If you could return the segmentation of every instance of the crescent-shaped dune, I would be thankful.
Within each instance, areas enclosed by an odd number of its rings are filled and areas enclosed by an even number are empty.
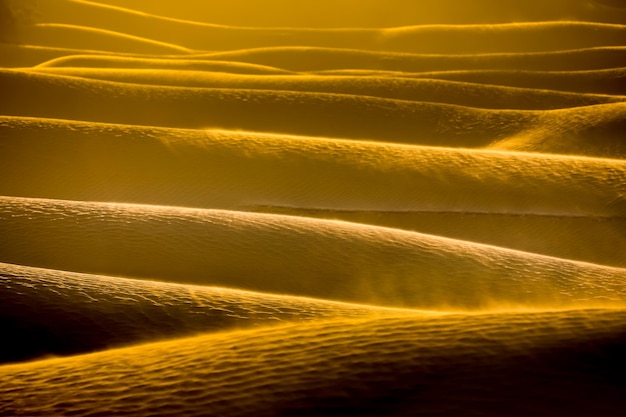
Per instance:
[[[619,416],[625,412],[622,354],[625,347],[626,315],[624,310],[575,310],[563,312],[485,314],[420,318],[404,317],[316,322],[306,326],[290,325],[267,329],[250,330],[178,340],[76,357],[0,367],[0,410],[15,416],[67,415],[88,417],[95,410],[102,414],[121,416],[206,416],[369,415],[402,416],[416,415],[545,416],[562,415],[586,417],[595,414]]]
[[[0,347],[0,362],[25,360],[43,356],[76,354],[160,339],[266,325],[274,323],[304,321],[333,318],[353,318],[395,314],[430,315],[434,313],[350,304],[282,295],[263,294],[215,287],[185,285],[82,274],[5,264],[0,264],[0,315],[3,319],[3,343]]]
[[[254,416],[356,416],[623,417],[626,413],[623,357],[626,335],[626,8],[619,0],[341,0],[183,1],[125,0],[0,0],[0,405],[0,416]]]

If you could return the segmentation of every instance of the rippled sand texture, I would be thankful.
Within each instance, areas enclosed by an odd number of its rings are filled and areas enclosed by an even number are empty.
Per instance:
[[[0,367],[0,416],[540,416],[626,416],[626,53],[626,9],[621,1],[543,0],[240,1],[54,0],[0,0]]]

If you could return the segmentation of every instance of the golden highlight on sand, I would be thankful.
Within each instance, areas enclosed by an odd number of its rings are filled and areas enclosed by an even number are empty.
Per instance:
[[[626,414],[623,357],[626,339],[626,9],[620,0],[385,0],[275,0],[212,2],[201,0],[0,0],[0,329],[0,416],[172,416],[345,416],[622,417]]]
[[[207,285],[218,285],[253,290],[357,302],[441,310],[476,309],[524,306],[528,307],[622,305],[626,297],[625,287],[626,269],[576,262],[417,233],[365,225],[300,217],[228,211],[14,198],[0,198],[1,232],[9,238],[0,248],[0,259],[10,263],[92,273],[138,277]]]
[[[373,415],[396,416],[417,415],[446,416],[450,415],[523,416],[533,412],[546,416],[563,414],[584,417],[594,413],[617,416],[624,412],[621,356],[626,319],[625,310],[574,310],[565,312],[510,313],[419,318],[399,317],[315,322],[307,326],[293,325],[204,336],[81,356],[0,367],[0,408],[16,415],[68,414],[85,417],[95,410],[118,416],[179,415],[271,416],[280,415]]]

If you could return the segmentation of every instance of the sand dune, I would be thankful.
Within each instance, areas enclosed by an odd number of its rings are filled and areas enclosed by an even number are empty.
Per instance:
[[[286,216],[226,211],[14,198],[1,198],[0,213],[3,235],[8,238],[0,248],[0,259],[10,263],[66,270],[214,285],[383,305],[431,308],[471,309],[512,305],[539,307],[581,305],[598,306],[624,303],[626,290],[622,283],[626,276],[626,270],[570,261],[398,230],[350,223]]]
[[[352,75],[406,77],[436,79],[515,87],[586,93],[607,94],[623,94],[626,90],[626,68],[615,68],[613,69],[582,71],[529,71],[507,70],[480,70],[446,71],[415,73],[407,73],[388,71],[326,71],[318,72],[319,75]]]
[[[0,43],[0,65],[4,68],[29,67],[37,65],[43,62],[52,61],[61,57],[83,54],[90,54],[95,55],[108,53],[104,51],[90,50],[89,51],[78,49],[46,47],[33,45],[29,45],[10,43]],[[120,54],[121,58],[124,54]]]
[[[619,232],[626,217],[623,199],[626,169],[620,160],[398,145],[227,131],[202,131],[125,126],[27,118],[3,117],[0,121],[0,193],[5,195],[246,210],[331,218],[396,227],[504,246],[549,255],[626,267],[622,249],[625,237]],[[590,154],[596,144],[588,143],[584,151]]]
[[[14,70],[1,70],[0,75],[0,86],[9,98],[0,104],[0,111],[6,115],[46,117],[103,122],[195,128],[213,127],[325,136],[416,142],[423,138],[441,145],[473,146],[484,145],[517,132],[538,115],[519,111],[490,111],[440,104],[338,94],[240,89],[208,89],[135,85]],[[459,124],[442,126],[443,121],[457,120]],[[477,126],[477,120],[484,120],[484,126]]]
[[[343,70],[311,71],[312,75],[343,76],[395,77],[395,79],[410,78],[425,78],[494,85],[568,92],[591,93],[610,95],[626,93],[625,68],[614,68],[613,69],[582,71],[530,71],[508,70],[470,70],[423,72],[412,73],[408,72],[375,70]],[[158,58],[144,58],[113,56],[76,55],[76,51],[67,51],[67,56],[46,62],[46,59],[33,57],[27,63],[41,63],[35,69],[62,73],[63,69],[52,69],[44,67],[66,67],[65,71],[71,71],[81,67],[84,74],[90,69],[96,70],[106,68],[129,69],[172,69],[201,70],[234,73],[247,73],[254,74],[258,72],[235,70],[240,66],[246,68],[263,68],[265,74],[298,74],[293,72],[265,66],[224,61]],[[27,64],[13,65],[21,68]],[[60,52],[54,52],[56,59]],[[34,49],[38,54],[41,49]]]
[[[20,41],[28,44],[52,47],[67,47],[77,49],[93,49],[114,52],[159,54],[190,53],[189,49],[175,45],[102,29],[72,25],[41,23],[26,28],[20,32]]]
[[[623,249],[626,245],[626,237],[623,232],[626,228],[626,217],[597,217],[488,213],[448,212],[439,211],[360,211],[317,209],[308,209],[288,207],[266,206],[250,209],[254,211],[332,219],[397,228],[481,243],[551,256],[625,268],[626,260]]]
[[[0,350],[0,362],[15,361],[53,355],[64,355],[96,351],[118,346],[173,337],[259,326],[290,321],[302,321],[337,317],[352,318],[389,314],[433,315],[427,312],[409,311],[285,296],[247,292],[223,288],[170,284],[73,273],[5,264],[0,264],[0,313],[4,320],[3,331],[4,342]]]
[[[559,71],[588,70],[596,70],[623,67],[626,48],[619,46],[532,53],[466,54],[462,55],[398,53],[349,49],[313,47],[275,47],[255,48],[213,53],[188,55],[189,58],[234,61],[271,66],[291,71],[312,71],[358,69],[416,72],[460,70],[483,70],[487,69],[510,70]],[[72,59],[52,62],[45,65],[76,66]]]
[[[413,72],[473,69],[504,69],[558,71],[573,70],[590,70],[623,67],[626,54],[626,48],[620,47],[599,47],[548,52],[521,53],[467,54],[462,55],[398,53],[369,51],[358,49],[323,48],[315,47],[277,47],[257,48],[215,53],[204,55],[210,59],[222,59],[274,66],[293,71],[314,71],[338,69],[358,69],[389,70]]]
[[[420,415],[545,416],[562,415],[587,417],[596,413],[618,416],[625,412],[622,355],[626,322],[624,310],[577,310],[562,312],[456,315],[425,319],[404,317],[354,320],[323,321],[305,326],[293,325],[184,339],[76,357],[0,367],[0,409],[13,415],[91,415],[93,410],[117,416],[179,415],[193,416],[374,415],[397,416]]]
[[[378,140],[444,146],[479,147],[530,131],[544,131],[548,139],[572,134],[572,128],[562,124],[563,118],[575,118],[577,127],[589,133],[601,131],[608,134],[602,139],[614,146],[614,137],[619,135],[626,107],[620,103],[551,111],[491,110],[439,103],[419,102],[342,94],[242,89],[165,87],[120,83],[15,70],[1,70],[0,85],[7,94],[8,99],[0,103],[0,110],[4,115],[24,116],[172,127],[237,129],[319,136]],[[597,122],[593,116],[597,110],[601,116]]]
[[[622,356],[626,332],[626,8],[620,0],[398,0],[173,2],[137,0],[0,0],[0,283],[0,416],[346,416],[625,416]]]
[[[77,200],[110,201],[237,209],[264,205],[296,208],[375,211],[422,211],[561,215],[569,216],[623,217],[625,213],[626,164],[623,160],[399,145],[228,131],[202,131],[140,127],[26,118],[2,117],[0,127],[2,141],[0,191],[3,195],[30,196]],[[574,120],[567,111],[556,112],[573,124]]]
[[[451,53],[529,52],[570,49],[612,45],[619,46],[626,33],[625,26],[587,22],[548,22],[505,24],[487,26],[477,25],[425,25],[385,29],[347,29],[235,27],[180,20],[142,13],[127,9],[78,0],[49,0],[38,11],[39,21],[95,27],[125,33],[200,50],[226,50],[273,46],[279,43],[283,45],[352,48],[425,53]]]
[[[164,69],[194,71],[206,71],[210,76],[211,72],[236,74],[240,73],[247,74],[261,74],[270,75],[293,74],[293,72],[273,67],[255,64],[221,60],[180,58],[174,59],[170,56],[166,57],[124,56],[119,54],[113,55],[65,54],[66,56],[44,62],[30,69],[39,71],[62,72],[67,64],[78,66],[70,68],[79,68],[87,72],[91,68],[102,70],[107,68],[120,69],[138,69],[155,70]],[[60,67],[59,69],[47,68],[49,67]]]
[[[433,24],[471,24],[475,23],[490,24],[506,22],[519,22],[570,19],[622,23],[626,22],[626,13],[620,0],[552,0],[548,2],[541,0],[474,0],[470,3],[453,0],[422,0],[418,3],[410,0],[387,0],[383,11],[379,0],[344,0],[340,3],[330,0],[300,1],[297,5],[289,0],[266,0],[261,3],[250,3],[246,0],[236,0],[206,8],[203,0],[187,0],[181,4],[172,4],[157,2],[150,0],[105,0],[100,2],[119,6],[137,8],[143,11],[186,19],[191,19],[239,25],[336,27],[368,26],[376,28],[380,27]],[[280,13],[268,13],[268,10],[280,10]]]
[[[626,101],[626,96],[582,94],[478,84],[441,80],[414,78],[398,78],[367,76],[337,76],[271,75],[266,73],[261,75],[237,74],[222,72],[139,69],[112,69],[73,67],[43,67],[35,70],[47,74],[73,76],[109,81],[153,85],[210,88],[226,88],[321,92],[370,96],[403,100],[439,102],[485,108],[520,109],[554,109]]]

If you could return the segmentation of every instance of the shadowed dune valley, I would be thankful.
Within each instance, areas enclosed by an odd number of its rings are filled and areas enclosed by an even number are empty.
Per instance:
[[[626,103],[626,3],[618,0],[237,0],[222,2],[198,0],[0,0],[0,417],[292,417],[358,416],[435,417],[626,417]]]

